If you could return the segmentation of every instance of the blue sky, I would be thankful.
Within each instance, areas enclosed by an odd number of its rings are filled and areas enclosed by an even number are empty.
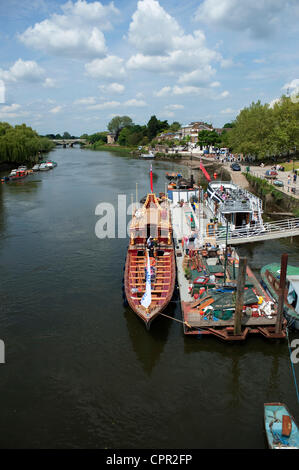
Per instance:
[[[42,134],[70,132],[75,135],[106,130],[108,123],[114,115],[129,115],[136,124],[146,124],[152,115],[169,122],[178,121],[183,125],[196,120],[209,121],[217,128],[235,118],[239,111],[253,101],[272,102],[284,93],[292,94],[299,90],[299,0],[117,0],[113,2],[85,0],[1,0],[0,5],[0,119],[13,125],[25,122]]]

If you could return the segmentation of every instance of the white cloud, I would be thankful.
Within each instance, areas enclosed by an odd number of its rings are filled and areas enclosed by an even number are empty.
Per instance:
[[[8,105],[1,107],[1,113],[8,113],[15,112],[15,111],[20,109],[21,107],[21,105],[14,103],[10,105]]]
[[[87,98],[83,98],[75,100],[74,103],[76,105],[91,105],[96,103],[96,98],[94,97],[85,97]]]
[[[219,112],[222,114],[236,114],[236,111],[234,109],[227,107],[229,108],[224,109]]]
[[[132,99],[127,101],[123,104],[126,106],[141,107],[143,107],[147,105],[147,103],[143,100]]]
[[[171,110],[184,109],[184,105],[176,104],[173,104],[165,106],[165,109]]]
[[[170,94],[172,89],[170,86],[165,86],[167,87],[164,87],[160,90],[153,93],[155,97],[161,97],[166,96]]]
[[[14,103],[13,104],[0,107],[0,119],[7,119],[19,117],[23,116],[27,116],[29,113],[25,111],[21,111],[21,105]]]
[[[174,86],[172,90],[173,94],[176,95],[192,94],[196,95],[200,95],[205,93],[205,89],[200,87],[190,86],[184,86],[182,87],[178,86]]]
[[[166,110],[160,114],[162,115],[160,116],[168,118],[172,118],[176,115],[175,114],[174,112],[169,110]]]
[[[229,96],[230,96],[230,95],[229,91],[225,90],[226,91],[223,91],[220,95],[221,98],[225,98]]]
[[[204,85],[208,83],[213,75],[216,73],[216,70],[211,67],[211,65],[207,64],[200,69],[190,72],[182,74],[179,79],[178,82],[184,84],[188,84],[197,86],[200,85]]]
[[[99,2],[88,3],[84,0],[79,0],[75,3],[69,1],[61,7],[64,13],[63,15],[53,14],[47,19],[30,27],[23,33],[19,35],[19,39],[27,46],[39,50],[56,55],[62,56],[79,58],[104,56],[106,52],[106,47],[104,35],[102,31],[111,28],[111,24],[110,19],[115,17],[119,12],[114,6],[113,2],[106,6],[103,5]]]
[[[288,90],[286,91],[291,92],[290,95],[291,101],[295,102],[293,103],[298,103],[299,101],[298,94],[299,96],[299,79],[294,79],[290,82],[285,84],[282,88],[284,90]]]
[[[176,20],[169,15],[160,5],[158,1],[154,0],[143,0],[137,2],[137,9],[133,15],[131,25],[130,23],[128,38],[130,43],[138,49],[141,52],[146,55],[164,55],[170,50],[174,49],[174,39],[178,36],[182,36],[182,31]]]
[[[40,81],[44,79],[44,70],[34,61],[23,61],[22,59],[18,59],[9,70],[4,70],[0,69],[0,78],[5,81],[12,82],[23,81],[36,82]]]
[[[285,84],[282,88],[284,90],[289,90],[287,89],[293,90],[299,88],[299,79],[294,79],[290,82]]]
[[[206,97],[212,99],[222,99],[227,97],[231,94],[226,90],[218,94],[214,94],[214,89],[220,86],[220,82],[213,82],[209,87],[205,87],[186,85],[185,86],[175,85],[172,87],[168,86],[161,89],[160,91],[154,92],[154,96],[160,97],[170,95],[176,96],[183,95],[194,95],[194,96],[198,95]]]
[[[237,31],[249,31],[254,37],[265,37],[272,33],[279,21],[280,15],[284,9],[296,2],[292,0],[287,1],[281,0],[224,0],[203,0],[196,13],[195,19],[205,24]]]
[[[113,83],[106,85],[99,85],[99,89],[104,92],[121,94],[122,93],[124,92],[125,88],[125,86],[121,84],[114,82]]]
[[[124,60],[119,57],[110,55],[103,59],[95,59],[91,62],[85,64],[86,73],[93,78],[108,79],[113,79],[117,78],[118,80],[124,78],[126,74],[126,72],[123,64]]]
[[[4,81],[0,79],[0,104],[3,103],[5,103],[5,92],[6,90]]]
[[[274,98],[276,99],[271,100],[269,104],[269,107],[272,108],[276,105],[274,104],[278,104],[282,101],[281,100],[280,98]]]
[[[50,110],[51,113],[56,114],[60,112],[61,112],[61,111],[63,108],[63,106],[59,105],[51,109]]]
[[[169,74],[178,78],[182,84],[183,83],[192,85],[202,83],[207,83],[210,78],[215,72],[212,66],[212,62],[219,62],[223,59],[220,53],[207,47],[205,35],[201,30],[197,30],[190,34],[185,34],[183,30],[174,18],[162,8],[157,0],[140,0],[137,5],[137,9],[133,15],[129,30],[128,40],[136,48],[137,53],[131,56],[127,63],[127,68],[134,70],[140,69],[151,72]]]
[[[100,110],[112,108],[120,106],[121,103],[117,101],[109,101],[111,102],[106,102],[89,106],[88,107],[87,109],[92,110]]]
[[[56,80],[51,78],[46,78],[43,84],[44,87],[48,88],[52,88],[56,87]]]

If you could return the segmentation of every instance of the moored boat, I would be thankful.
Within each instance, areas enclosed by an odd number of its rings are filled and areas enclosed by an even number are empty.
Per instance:
[[[151,159],[155,158],[155,154],[151,151],[148,151],[150,152],[146,154],[142,153],[140,156],[140,158],[147,159]]]
[[[264,230],[262,215],[262,201],[257,197],[251,193],[233,183],[229,182],[215,181],[217,182],[209,182],[207,189],[207,205],[217,220],[224,226],[228,224],[229,231],[238,236],[243,229],[249,232],[247,233],[253,235]]]
[[[32,168],[33,172],[39,171],[40,165],[41,164],[35,164]]]
[[[286,294],[284,300],[284,313],[290,326],[299,330],[299,267],[289,265],[287,266],[286,283]],[[281,267],[279,263],[272,263],[264,266],[261,270],[261,277],[265,287],[276,302],[278,302],[279,296],[279,287],[280,271]]]
[[[128,249],[125,267],[124,284],[125,292],[128,303],[132,309],[145,323],[148,329],[152,321],[166,308],[172,297],[174,291],[175,281],[175,267],[174,250],[172,236],[171,218],[168,204],[166,200],[160,204],[155,194],[149,193],[142,208],[137,210],[132,219],[130,227],[130,243]],[[152,241],[149,248],[148,243],[151,236]]]
[[[47,165],[48,164],[44,162],[40,164],[39,169],[41,171],[49,171],[50,169],[51,168]]]
[[[12,170],[11,174],[9,176],[9,181],[13,181],[25,178],[27,175],[27,171],[16,169],[18,170]]]
[[[299,433],[298,428],[294,419],[290,413],[286,405],[278,402],[279,403],[264,403],[264,422],[267,440],[269,448],[274,449],[299,449]]]

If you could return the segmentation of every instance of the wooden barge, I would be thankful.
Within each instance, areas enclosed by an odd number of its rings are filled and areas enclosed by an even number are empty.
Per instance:
[[[168,204],[165,200],[160,203],[154,193],[148,194],[145,202],[142,208],[137,210],[132,219],[130,227],[130,244],[128,249],[125,267],[124,284],[125,292],[128,303],[133,311],[141,318],[149,329],[151,322],[166,308],[172,297],[175,285],[175,264],[172,234],[171,217]],[[148,249],[148,241],[151,237],[153,241],[153,248]],[[149,298],[148,302],[143,302],[145,294]]]

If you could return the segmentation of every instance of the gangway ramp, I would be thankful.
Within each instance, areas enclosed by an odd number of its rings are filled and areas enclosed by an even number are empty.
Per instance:
[[[267,222],[262,225],[248,228],[239,227],[232,231],[228,230],[226,234],[226,227],[218,229],[215,234],[217,242],[226,242],[231,245],[235,245],[253,242],[264,241],[275,239],[297,236],[299,236],[299,218],[294,218],[285,220]]]

